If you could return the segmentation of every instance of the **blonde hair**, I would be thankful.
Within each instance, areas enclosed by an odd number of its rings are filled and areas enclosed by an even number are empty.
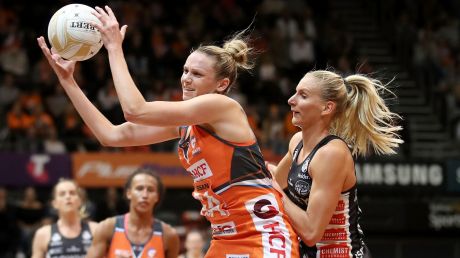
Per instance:
[[[320,83],[321,94],[323,99],[332,101],[336,103],[336,112],[329,132],[338,136],[345,140],[350,146],[354,156],[360,155],[365,156],[369,154],[371,147],[376,154],[392,154],[396,153],[395,149],[403,142],[397,132],[403,129],[401,126],[396,125],[396,120],[401,118],[398,114],[394,113],[389,110],[380,94],[386,92],[394,95],[391,91],[384,86],[380,81],[360,74],[352,75],[343,78],[339,75],[330,71],[319,70],[307,73],[306,76],[312,76],[317,79]]]
[[[236,80],[239,70],[249,70],[254,67],[254,63],[250,59],[250,55],[253,51],[253,48],[249,47],[248,38],[244,37],[247,29],[244,30],[233,35],[232,38],[224,42],[223,47],[212,45],[201,45],[194,51],[200,52],[212,57],[216,60],[215,64],[216,76],[218,79],[229,78],[230,82],[224,93],[227,94]]]
[[[65,182],[69,182],[75,185],[77,192],[82,204],[79,211],[80,217],[83,219],[88,217],[89,215],[86,210],[86,207],[84,203],[86,199],[86,195],[85,190],[80,187],[79,186],[74,180],[66,178],[60,178],[56,184],[54,186],[52,190],[52,200],[55,200],[57,192],[56,191],[58,185]]]

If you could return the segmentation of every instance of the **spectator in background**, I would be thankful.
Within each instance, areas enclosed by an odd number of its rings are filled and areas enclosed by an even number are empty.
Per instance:
[[[65,144],[59,139],[55,127],[50,127],[46,132],[46,134],[43,140],[43,149],[45,153],[54,154],[63,154],[67,152]]]
[[[0,186],[0,247],[0,257],[5,258],[15,258],[19,243],[19,237],[20,233],[19,229],[17,225],[16,213],[13,206],[8,203],[8,192],[6,188]]]
[[[22,200],[18,203],[17,210],[17,218],[21,233],[20,252],[27,257],[31,257],[31,250],[32,238],[36,230],[41,226],[46,214],[44,205],[38,198],[35,188],[30,186],[25,188]]]
[[[205,241],[203,235],[200,231],[196,230],[191,230],[186,234],[184,248],[185,246],[185,253],[182,254],[177,257],[179,258],[204,258],[205,254]]]
[[[56,222],[50,225],[45,225],[36,231],[33,242],[32,249],[32,258],[52,258],[71,257],[75,258],[80,257],[86,257],[86,254],[92,242],[94,232],[97,224],[94,222],[84,220],[87,215],[85,209],[83,192],[74,181],[67,179],[61,179],[54,187],[52,193],[52,206],[57,212],[58,218]]]
[[[117,187],[108,187],[105,192],[104,198],[97,203],[96,210],[96,220],[101,221],[109,217],[111,217],[127,212],[128,208],[125,204],[123,200],[119,195]]]
[[[16,83],[14,75],[10,73],[5,73],[0,84],[0,114],[1,114],[10,108],[10,107],[20,95],[20,91],[18,86]]]

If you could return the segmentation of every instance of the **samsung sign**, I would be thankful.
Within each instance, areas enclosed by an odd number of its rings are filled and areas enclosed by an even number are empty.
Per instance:
[[[438,187],[442,186],[444,180],[444,174],[443,167],[439,164],[421,164],[413,163],[409,164],[401,163],[356,163],[356,172],[358,183],[362,185],[398,186],[419,186]]]

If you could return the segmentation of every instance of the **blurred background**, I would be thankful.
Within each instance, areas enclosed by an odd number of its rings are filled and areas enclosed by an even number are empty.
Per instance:
[[[186,56],[201,43],[217,43],[254,22],[251,27],[252,44],[260,52],[253,73],[240,75],[237,86],[230,95],[244,106],[267,160],[277,162],[287,150],[288,138],[298,130],[292,126],[287,100],[303,74],[312,69],[331,69],[343,75],[362,73],[384,81],[397,97],[388,96],[387,105],[402,116],[402,138],[406,141],[394,156],[386,157],[371,156],[356,162],[360,206],[363,211],[361,225],[374,258],[460,257],[460,0],[425,0],[422,4],[415,0],[329,0],[315,1],[289,0],[202,0],[146,1],[78,1],[91,6],[111,5],[121,24],[129,24],[124,44],[125,55],[132,75],[147,100],[180,100],[182,95],[179,80]],[[37,45],[36,37],[47,34],[48,22],[53,13],[71,1],[48,1],[1,0],[0,9],[0,257],[29,256],[31,236],[36,228],[56,218],[49,204],[51,187],[61,177],[73,178],[86,189],[88,210],[92,219],[97,221],[127,211],[121,186],[127,175],[139,166],[151,167],[162,175],[167,187],[166,197],[157,215],[177,228],[182,237],[192,228],[208,233],[208,225],[199,214],[200,203],[192,198],[191,180],[180,166],[176,153],[176,142],[129,148],[105,148],[99,144],[74,110]],[[123,123],[124,119],[112,82],[106,51],[102,49],[96,56],[77,65],[75,76],[87,95],[114,124]]]

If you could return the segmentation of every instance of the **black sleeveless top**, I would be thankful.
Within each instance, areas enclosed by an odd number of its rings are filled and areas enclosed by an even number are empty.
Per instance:
[[[57,223],[51,224],[51,235],[46,256],[46,258],[84,258],[92,242],[92,235],[89,226],[88,222],[81,222],[81,232],[77,237],[73,238],[66,238],[60,233],[58,228]]]
[[[344,258],[369,258],[370,254],[363,240],[363,233],[358,222],[361,215],[361,211],[358,205],[356,184],[350,189],[341,193],[337,206],[327,227],[321,240],[315,246],[310,247],[301,241],[301,258],[311,257]],[[324,146],[332,140],[337,139],[343,140],[339,137],[334,135],[328,135],[317,144],[306,158],[299,164],[298,157],[303,145],[302,140],[295,148],[293,154],[293,158],[288,176],[288,186],[284,190],[291,201],[305,211],[308,206],[308,200],[312,185],[314,179],[310,176],[309,169],[309,164],[320,147]],[[335,162],[333,160],[328,162]]]

